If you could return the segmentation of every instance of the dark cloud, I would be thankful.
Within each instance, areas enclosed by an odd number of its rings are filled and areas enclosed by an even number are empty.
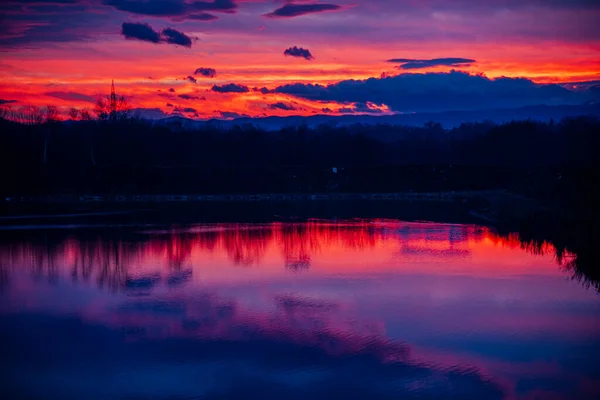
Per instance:
[[[322,108],[321,111],[325,113],[330,113],[333,111],[329,108]]]
[[[192,39],[185,34],[179,31],[172,28],[165,28],[162,32],[162,40],[166,42],[166,43],[178,45],[186,47],[191,48],[192,44]]]
[[[185,94],[179,94],[178,97],[185,100],[205,100],[205,98],[203,97],[193,95]]]
[[[456,110],[468,110],[521,107],[531,105],[547,105],[580,104],[586,101],[597,100],[591,91],[580,93],[570,91],[557,85],[541,85],[524,78],[504,78],[492,79],[479,75],[471,75],[462,72],[453,71],[445,73],[405,74],[384,78],[371,78],[364,80],[346,80],[328,86],[298,83],[276,87],[275,92],[288,94],[303,98],[324,101],[335,101],[343,103],[365,103],[384,104],[394,111],[413,112]]]
[[[217,74],[216,70],[212,68],[211,68],[199,67],[201,68],[197,68],[194,73],[196,75],[200,75],[206,77],[212,78],[216,76]]]
[[[174,93],[175,91],[175,89],[173,88],[169,88],[169,92]]]
[[[104,4],[113,7],[118,10],[138,14],[153,16],[178,16],[185,15],[187,7],[187,5],[184,1],[170,0],[140,1],[134,0],[104,0]]]
[[[310,51],[307,49],[295,46],[289,48],[284,51],[284,56],[289,56],[303,58],[307,60],[311,60],[314,58]]]
[[[151,42],[154,43],[159,43],[161,39],[160,33],[154,30],[149,24],[145,23],[130,23],[124,22],[122,25],[122,29],[121,34],[127,39],[131,39]]]
[[[466,66],[470,65],[476,61],[472,59],[460,58],[448,58],[426,59],[408,59],[401,58],[397,59],[391,59],[387,61],[391,63],[396,63],[401,64],[397,67],[404,70],[415,69],[419,69],[432,67],[437,66],[450,66],[455,67]]]
[[[156,31],[147,23],[133,23],[123,22],[121,34],[127,39],[131,39],[145,41],[153,43],[165,43],[183,46],[184,47],[191,48],[192,44],[192,39],[184,33],[172,28],[165,28],[160,33]]]
[[[179,19],[188,18],[198,20],[208,20],[215,19],[218,17],[210,18],[210,14],[204,13],[207,11],[216,12],[233,13],[237,8],[237,4],[231,0],[198,1],[190,2],[183,0],[154,0],[150,1],[138,0],[104,0],[104,4],[111,6],[118,10],[136,14],[158,17],[175,17]]]
[[[246,86],[233,83],[229,84],[223,85],[214,85],[211,90],[215,92],[222,93],[245,93],[249,92],[249,88]]]
[[[197,113],[197,110],[193,108],[189,107],[180,107],[178,106],[174,108],[173,111],[179,113]]]
[[[271,93],[273,92],[269,89],[265,87],[259,88],[256,87],[252,89],[253,91],[263,93],[261,94],[266,94]]]
[[[166,107],[173,107],[173,104],[169,103],[166,103]]]
[[[196,78],[195,78],[192,76],[188,76],[184,78],[184,80],[188,80],[188,81],[193,83],[196,84],[197,82]]]
[[[456,40],[461,42],[479,39],[489,43],[512,43],[516,41],[545,40],[575,42],[594,42],[598,40],[597,22],[600,2],[596,0],[496,0],[475,2],[468,0],[433,0],[425,2],[385,0],[355,1],[356,7],[345,7],[351,1],[345,0],[341,6],[351,18],[333,21],[335,27],[328,24],[311,26],[309,34],[324,40],[336,40],[338,35],[356,35],[355,39],[365,43],[400,42],[417,38],[421,41],[435,43],[442,39],[447,40],[449,44]],[[209,21],[217,18],[218,13],[235,13],[239,4],[246,4],[246,0],[197,1],[191,0],[22,0],[3,0],[1,4],[0,21],[0,47],[18,47],[26,45],[32,48],[41,47],[48,42],[58,43],[89,40],[95,40],[106,33],[107,27],[115,17],[124,13],[181,21],[188,20]],[[269,15],[276,18],[295,16],[339,6],[332,4],[319,4],[317,0],[287,1],[279,0],[279,8]],[[388,35],[389,22],[398,18],[413,22],[410,32]],[[435,12],[450,12],[461,17],[460,21],[447,21],[443,29],[431,28],[439,25]],[[281,24],[269,28],[276,34],[285,34],[296,28]],[[226,29],[247,29],[243,24],[231,25]],[[515,13],[514,18],[507,16],[506,12]]]
[[[319,4],[321,3],[301,4],[288,3],[283,6],[264,16],[271,18],[288,18],[295,17],[308,14],[329,11],[336,11],[341,9],[342,7],[338,5],[332,4]]]
[[[0,105],[7,104],[15,103],[18,101],[14,100],[8,100],[0,99]]]
[[[47,96],[53,97],[64,100],[71,101],[79,101],[86,102],[95,103],[97,99],[95,97],[87,95],[81,93],[66,91],[52,91],[54,92],[49,92],[43,93]]]
[[[170,93],[163,92],[159,90],[158,92],[157,90],[157,95],[161,97],[169,99],[173,99],[173,95]]]
[[[294,106],[286,104],[282,102],[276,102],[278,103],[270,104],[269,103],[269,108],[275,110],[277,109],[282,110],[290,111],[292,110],[296,110],[296,108]]]
[[[234,119],[248,117],[250,116],[246,114],[241,114],[236,112],[222,111],[214,111],[217,113],[223,118],[230,119]]]
[[[36,5],[51,5],[56,6],[65,5],[76,4],[81,2],[81,0],[15,0],[13,1],[7,0],[5,4],[17,3],[15,4]]]

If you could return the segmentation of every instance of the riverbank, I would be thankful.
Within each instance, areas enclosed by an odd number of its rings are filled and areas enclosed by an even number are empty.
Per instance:
[[[306,220],[313,218],[340,220],[360,217],[367,218],[395,219],[411,221],[432,221],[452,223],[471,223],[492,226],[501,220],[511,220],[533,214],[543,207],[536,201],[507,191],[497,190],[493,191],[450,191],[428,192],[372,193],[319,193],[279,194],[275,193],[222,195],[175,194],[153,195],[59,195],[37,196],[6,196],[0,202],[0,226],[87,226],[131,225],[136,223],[181,224],[208,222],[261,222]]]
[[[15,196],[5,196],[1,199],[3,205],[22,204],[111,204],[152,203],[206,202],[242,202],[265,201],[341,201],[374,200],[455,201],[467,200],[475,198],[486,198],[490,196],[508,195],[508,192],[493,190],[491,191],[456,191],[422,192],[378,193],[298,193],[294,194],[282,193],[238,194],[216,194],[212,195],[202,194],[147,194],[79,195],[68,194],[61,195]]]

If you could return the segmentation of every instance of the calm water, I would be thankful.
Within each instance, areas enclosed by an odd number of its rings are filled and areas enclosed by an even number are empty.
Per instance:
[[[386,221],[364,221],[355,223],[243,224],[215,224],[160,230],[145,228],[96,232],[81,231],[6,233],[0,242],[0,392],[2,398],[65,399],[399,399],[600,399],[600,297],[594,288],[587,288],[558,265],[550,244],[533,253],[523,249],[516,238],[502,239],[483,227]]]

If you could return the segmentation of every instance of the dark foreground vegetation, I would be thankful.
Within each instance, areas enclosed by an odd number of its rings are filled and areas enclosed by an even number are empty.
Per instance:
[[[166,125],[137,120],[53,122],[24,125],[0,119],[0,163],[2,182],[1,195],[62,194],[203,194],[242,193],[337,193],[470,190],[506,188],[535,197],[570,197],[593,184],[600,161],[596,157],[600,142],[600,121],[583,117],[550,124],[526,121],[495,125],[490,123],[466,124],[451,130],[444,130],[439,124],[431,123],[421,128],[381,125],[340,127],[324,126],[314,129],[303,127],[289,128],[276,132],[264,132],[247,125],[227,131],[206,127],[199,130],[186,129],[180,124]]]

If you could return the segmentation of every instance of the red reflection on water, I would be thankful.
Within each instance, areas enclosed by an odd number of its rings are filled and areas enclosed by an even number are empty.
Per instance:
[[[69,274],[73,280],[96,280],[99,285],[115,288],[124,287],[128,279],[151,274],[169,275],[182,270],[201,271],[212,278],[235,279],[229,270],[232,266],[261,267],[262,274],[277,275],[287,271],[310,271],[318,274],[341,273],[355,274],[397,271],[427,273],[461,273],[483,275],[530,274],[561,274],[553,260],[553,247],[547,243],[537,248],[526,248],[516,236],[500,237],[487,228],[469,225],[454,225],[371,220],[334,223],[311,221],[304,223],[277,223],[261,225],[229,224],[199,225],[191,228],[149,232],[139,232],[134,236],[122,236],[68,237],[51,241],[30,239],[0,246],[0,261],[5,269],[25,268],[36,274],[57,278]]]
[[[564,346],[592,340],[600,331],[593,295],[574,284],[570,287],[556,261],[552,245],[529,246],[521,243],[514,234],[504,239],[485,227],[373,220],[332,223],[316,221],[259,225],[229,224],[200,225],[185,229],[92,236],[29,238],[0,245],[0,264],[10,285],[11,274],[23,276],[24,272],[62,282],[89,282],[93,288],[67,284],[59,288],[20,278],[5,304],[10,312],[43,311],[55,314],[75,315],[92,325],[99,324],[127,332],[132,340],[189,337],[206,339],[286,341],[322,349],[329,354],[374,354],[383,361],[402,360],[423,366],[430,361],[436,371],[446,367],[476,365],[501,382],[515,398],[521,398],[516,389],[521,372],[550,379],[569,377],[565,369],[546,360],[532,362],[517,360],[501,361],[467,346],[473,338],[490,338],[486,350],[505,344],[535,343],[540,336]],[[417,354],[404,345],[395,340],[422,341]],[[447,355],[439,338],[451,337],[464,347],[447,344]],[[95,285],[121,292],[113,295],[95,289]]]

